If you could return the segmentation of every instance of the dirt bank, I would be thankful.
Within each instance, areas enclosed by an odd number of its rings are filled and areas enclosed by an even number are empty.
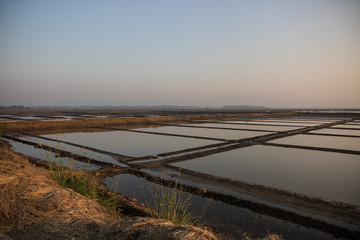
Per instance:
[[[85,197],[69,189],[61,187],[52,180],[47,170],[30,164],[28,159],[10,150],[5,142],[0,142],[0,227],[1,239],[8,237],[15,239],[218,239],[211,232],[194,226],[175,225],[167,221],[142,217],[127,217],[119,218],[97,204],[95,200]]]

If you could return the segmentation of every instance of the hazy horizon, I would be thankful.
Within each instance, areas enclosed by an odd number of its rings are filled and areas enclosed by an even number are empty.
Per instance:
[[[91,1],[54,1],[38,0],[20,1],[2,0],[0,4],[0,106],[18,105],[33,106],[53,106],[108,105],[121,106],[158,105],[207,106],[242,105],[265,106],[272,108],[360,108],[360,1],[352,0],[287,1],[283,0],[235,1]]]

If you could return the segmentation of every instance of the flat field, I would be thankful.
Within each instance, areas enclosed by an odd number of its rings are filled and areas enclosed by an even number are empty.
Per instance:
[[[157,191],[171,191],[172,186],[179,186],[174,190],[182,192],[191,199],[188,206],[194,216],[201,216],[201,221],[210,227],[237,239],[245,232],[255,237],[265,237],[268,231],[282,235],[286,239],[334,239],[338,237],[351,239],[360,237],[360,198],[359,191],[360,151],[358,122],[359,114],[353,113],[303,113],[288,111],[249,112],[204,110],[200,111],[93,111],[3,112],[0,116],[0,126],[4,140],[12,144],[14,150],[42,161],[46,160],[41,151],[60,154],[64,159],[70,156],[81,170],[95,173],[101,177],[100,181],[113,191],[147,204],[153,193]]]

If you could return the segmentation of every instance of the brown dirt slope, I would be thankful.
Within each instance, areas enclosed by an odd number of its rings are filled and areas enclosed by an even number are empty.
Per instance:
[[[62,188],[52,180],[48,172],[44,169],[31,165],[26,158],[11,151],[5,143],[0,141],[0,239],[43,239],[217,239],[211,232],[192,226],[175,225],[167,221],[140,217],[133,217],[120,219],[112,215],[105,209],[97,204],[95,200],[87,198],[69,189]]]

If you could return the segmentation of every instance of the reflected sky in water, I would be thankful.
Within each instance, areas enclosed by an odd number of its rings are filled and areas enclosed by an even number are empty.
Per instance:
[[[285,131],[298,129],[300,127],[293,127],[275,126],[268,126],[250,125],[240,125],[232,124],[214,123],[206,123],[202,124],[192,124],[187,126],[199,126],[210,127],[229,128],[241,129],[260,130],[281,131]]]
[[[339,149],[352,150],[360,151],[360,138],[339,137],[337,136],[325,136],[305,135],[301,134],[299,135],[298,135],[282,138],[275,140],[269,142],[272,143],[278,143],[283,144],[298,145],[314,147],[319,147]]]
[[[358,130],[344,129],[340,129],[326,128],[328,129],[323,129],[312,131],[310,132],[313,133],[318,133],[331,134],[344,135],[348,135],[359,136],[360,138],[360,129]],[[359,149],[360,151],[360,146]]]
[[[314,239],[318,240],[325,239],[336,239],[330,235],[311,229],[306,228],[301,226],[272,217],[258,214],[246,209],[229,205],[220,201],[217,201],[185,192],[180,194],[184,200],[190,197],[189,210],[194,217],[202,216],[200,220],[206,222],[207,225],[216,227],[220,231],[228,233],[235,239],[242,239],[241,232],[246,232],[255,237],[262,237],[266,236],[268,231],[282,235],[286,239]],[[140,202],[153,206],[153,200],[156,192],[160,191],[162,193],[174,190],[149,182],[144,179],[128,174],[124,174],[105,178],[105,184],[114,191],[136,199]]]
[[[214,138],[232,140],[237,139],[241,139],[245,138],[258,136],[268,134],[268,132],[256,132],[236,130],[219,129],[197,128],[189,127],[167,126],[161,126],[163,127],[149,128],[142,128],[137,130],[140,130],[154,132],[164,133],[177,134],[192,136],[196,136]],[[227,125],[230,126],[232,125]]]
[[[337,201],[360,205],[360,187],[358,183],[360,182],[360,155],[355,155],[345,154],[299,149],[294,149],[266,146],[252,146],[212,155],[196,159],[176,163],[171,165],[178,166],[188,169],[233,179],[265,185],[291,191],[315,196]]]
[[[12,146],[12,150],[18,153],[19,153],[39,159],[45,161],[55,163],[55,164],[79,170],[96,170],[100,169],[100,166],[93,164],[83,162],[74,160],[67,157],[59,157],[53,152],[38,148],[36,148],[33,146],[7,139],[3,139],[9,142]]]
[[[337,127],[346,128],[354,128],[359,129],[360,132],[360,125],[358,125],[355,123],[350,122],[349,124],[341,124],[332,126],[335,128]],[[355,129],[354,131],[356,131]]]
[[[242,124],[258,124],[263,125],[261,124],[271,125],[288,126],[305,127],[314,126],[324,124],[322,123],[315,123],[301,122],[297,123],[285,122],[273,122],[255,121],[226,121],[229,123],[233,123],[241,125]]]
[[[74,143],[106,151],[129,156],[137,157],[141,157],[149,155],[156,155],[162,153],[197,147],[219,143],[219,141],[208,140],[189,138],[168,136],[124,131],[112,131],[108,132],[82,132],[58,134],[43,135],[52,139],[65,141],[67,142]]]

